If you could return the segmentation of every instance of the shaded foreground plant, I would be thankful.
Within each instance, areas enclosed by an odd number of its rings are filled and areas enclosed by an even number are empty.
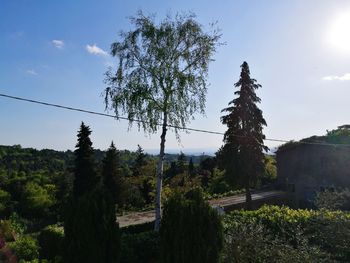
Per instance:
[[[184,194],[176,194],[170,198],[165,205],[162,223],[160,231],[161,249],[161,262],[165,263],[176,262],[192,262],[190,263],[210,262],[214,263],[219,261],[219,256],[222,246],[222,225],[218,213],[204,201],[200,190],[196,189]]]

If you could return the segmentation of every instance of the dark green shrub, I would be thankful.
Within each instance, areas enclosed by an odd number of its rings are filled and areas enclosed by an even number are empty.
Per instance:
[[[93,191],[85,194],[72,200],[67,207],[64,225],[65,236],[64,245],[64,263],[91,262],[104,262],[102,263],[118,262],[120,255],[120,238],[119,227],[116,221],[115,208],[112,199],[105,190],[97,188]]]
[[[38,237],[38,240],[40,248],[40,257],[41,259],[45,259],[52,260],[58,257],[62,256],[63,248],[64,232],[63,227],[60,227],[56,225],[52,225],[43,229],[40,233]]]
[[[137,234],[143,232],[152,231],[154,228],[154,220],[153,222],[149,222],[141,224],[127,226],[120,229],[122,235],[123,234]]]
[[[121,239],[121,258],[120,263],[145,263],[158,262],[159,256],[159,233],[152,230],[151,231],[129,234],[131,233],[126,233],[122,234]]]
[[[310,244],[309,242],[300,229],[296,228],[294,232],[295,237],[292,244],[287,240],[273,234],[271,230],[257,220],[243,221],[236,220],[225,227],[224,249],[222,255],[222,263],[265,263],[269,262],[288,263],[301,263],[308,262],[327,263],[331,262],[329,255],[318,247]]]
[[[337,210],[343,210],[350,211],[350,193],[349,189],[345,188],[346,189],[326,189],[323,191],[317,192],[315,197],[314,204],[318,209]]]
[[[294,210],[287,207],[269,206],[264,206],[256,211],[234,211],[225,217],[224,224],[226,233],[240,225],[249,227],[250,225],[259,224],[265,228],[268,233],[276,239],[281,240],[287,245],[297,249],[301,243],[300,232],[303,237],[303,241],[307,245],[303,245],[307,250],[313,248],[321,250],[320,254],[329,254],[331,258],[328,262],[332,262],[331,260],[335,260],[338,262],[350,262],[350,254],[349,250],[350,244],[350,213],[338,211],[320,210],[306,210],[300,209]],[[235,231],[238,233],[242,231]]]
[[[165,205],[163,213],[163,217],[160,231],[161,245],[161,258],[163,263],[181,263],[189,262],[194,263],[207,262],[214,263],[219,261],[219,254],[222,247],[222,225],[219,217],[216,211],[212,208],[203,199],[202,194],[197,188],[184,195],[178,194],[171,197]]]
[[[31,261],[32,260],[38,259],[39,255],[39,248],[36,240],[28,235],[24,235],[19,238],[14,242],[10,244],[11,249],[13,250],[19,260]]]

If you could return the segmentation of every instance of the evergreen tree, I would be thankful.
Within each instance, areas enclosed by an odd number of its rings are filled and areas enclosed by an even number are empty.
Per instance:
[[[192,157],[191,156],[188,166],[188,172],[190,176],[193,176],[194,174],[194,166]]]
[[[73,192],[75,196],[80,196],[92,190],[100,182],[95,169],[94,152],[92,147],[92,143],[89,137],[91,133],[91,129],[82,122],[80,129],[77,136],[78,137],[78,141],[76,145],[75,156],[75,176],[73,186]]]
[[[177,172],[178,174],[183,173],[185,172],[186,168],[186,163],[187,163],[186,159],[186,155],[181,151],[178,157],[177,162]]]
[[[85,262],[119,262],[119,228],[116,222],[116,215],[115,206],[111,195],[104,185],[98,183],[98,178],[95,171],[95,164],[93,156],[92,143],[89,137],[91,133],[90,128],[82,123],[78,136],[77,148],[75,152],[76,157],[75,178],[73,188],[73,194],[67,204],[65,212],[64,223],[65,240],[64,241],[64,262],[70,263]]]
[[[112,197],[114,202],[120,206],[123,204],[123,193],[124,191],[123,186],[123,182],[120,167],[120,160],[119,153],[115,147],[113,141],[107,151],[105,157],[103,160],[102,173],[103,181],[105,186],[109,191]]]
[[[141,170],[143,166],[147,164],[147,159],[146,161],[147,156],[144,152],[143,148],[139,145],[138,146],[137,144],[138,148],[136,152],[136,156],[137,154],[133,168],[133,176],[138,176],[142,175],[142,171]]]
[[[238,97],[229,102],[229,106],[221,111],[228,114],[221,117],[222,123],[227,125],[228,128],[224,136],[224,145],[219,155],[224,160],[223,162],[229,182],[236,183],[240,186],[245,188],[246,192],[246,198],[247,208],[251,208],[251,195],[250,188],[256,183],[257,177],[264,172],[264,151],[269,150],[264,144],[265,137],[262,131],[264,126],[266,126],[266,122],[262,115],[262,111],[256,105],[261,101],[254,91],[262,86],[256,82],[256,80],[251,78],[248,64],[245,61],[241,66],[241,73],[239,81],[234,86],[240,89],[234,93]]]

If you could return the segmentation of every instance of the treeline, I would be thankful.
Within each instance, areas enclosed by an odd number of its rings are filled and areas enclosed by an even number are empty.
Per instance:
[[[61,220],[62,208],[66,202],[69,195],[72,190],[74,174],[74,152],[70,151],[38,150],[16,146],[0,146],[0,218],[6,218],[15,213],[22,217],[43,225]],[[172,191],[181,189],[185,191],[195,186],[203,189],[207,198],[218,197],[222,194],[240,188],[229,184],[221,167],[217,157],[203,155],[199,156],[189,156],[181,154],[167,154],[165,164],[164,199],[168,198]],[[137,151],[133,152],[126,150],[117,150],[117,159],[116,168],[122,179],[120,192],[121,198],[118,210],[137,210],[151,207],[154,200],[156,164],[157,156],[146,154],[139,145]],[[275,159],[271,156],[266,156],[266,172],[260,179],[259,185],[265,185],[272,182],[276,176]],[[97,173],[102,173],[102,160],[106,155],[106,151],[94,149],[93,153],[96,164]]]
[[[100,161],[96,158],[89,136],[91,132],[90,128],[82,123],[78,135],[78,142],[72,158],[60,163],[60,168],[56,175],[51,175],[55,172],[54,166],[44,169],[40,169],[33,162],[42,158],[43,166],[49,156],[30,157],[35,151],[25,149],[21,155],[21,148],[17,146],[9,149],[14,150],[13,158],[7,158],[3,168],[4,174],[11,177],[2,182],[3,192],[2,212],[0,224],[0,259],[11,262],[18,259],[22,262],[69,262],[118,262],[134,255],[125,249],[128,238],[120,235],[119,227],[116,218],[116,207],[124,208],[133,192],[136,192],[136,181],[141,178],[142,185],[145,189],[145,171],[150,171],[154,179],[154,170],[147,170],[148,165],[152,167],[152,157],[146,155],[139,146],[130,175],[124,178],[120,155],[113,142]],[[174,174],[168,173],[167,177],[171,182],[178,174],[182,174],[181,182],[175,183],[176,187],[172,191],[164,211],[164,222],[159,235],[157,231],[152,235],[161,242],[163,249],[161,255],[157,252],[156,257],[160,256],[171,263],[176,251],[170,251],[164,247],[173,247],[173,233],[178,233],[177,239],[181,240],[183,236],[177,229],[185,227],[184,222],[191,229],[198,228],[197,234],[202,235],[200,231],[210,223],[214,228],[207,238],[202,241],[202,245],[198,247],[195,242],[190,242],[183,251],[192,254],[204,245],[209,248],[214,244],[217,248],[205,256],[197,253],[198,263],[209,258],[217,258],[222,241],[220,228],[221,224],[215,211],[204,202],[201,187],[196,190],[189,190],[189,183],[183,178],[186,174],[190,182],[195,177],[195,173],[201,169],[201,165],[194,165],[191,161],[187,163],[184,155],[180,154],[177,161],[172,165]],[[60,179],[68,178],[67,183],[60,186],[54,182],[59,173],[62,177]],[[17,189],[18,199],[12,199],[13,189]],[[58,199],[58,191],[64,192],[63,199]],[[15,177],[12,170],[15,166],[19,170]],[[150,196],[144,196],[144,202],[151,201]],[[50,151],[51,158],[57,158],[54,151]],[[217,235],[217,239],[212,240],[208,237]],[[201,225],[197,221],[197,217],[201,217]],[[150,186],[148,190],[153,191]]]

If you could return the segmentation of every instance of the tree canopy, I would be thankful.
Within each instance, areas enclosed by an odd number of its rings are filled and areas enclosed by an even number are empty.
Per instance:
[[[216,49],[220,35],[216,29],[209,33],[204,32],[201,25],[195,21],[195,14],[177,15],[173,19],[169,16],[157,25],[152,16],[145,16],[140,10],[136,17],[131,17],[131,23],[135,26],[134,30],[120,33],[121,40],[112,44],[110,53],[118,59],[119,64],[116,72],[111,69],[106,73],[106,82],[108,86],[105,91],[105,97],[106,107],[111,106],[115,111],[117,115],[121,112],[127,114],[131,122],[135,119],[142,120],[138,124],[148,131],[153,132],[158,129],[157,125],[167,114],[168,124],[184,127],[197,111],[204,113],[207,84],[208,67],[212,56]]]
[[[75,163],[75,176],[73,190],[74,194],[77,196],[84,194],[92,190],[96,185],[99,181],[95,168],[94,153],[92,146],[92,143],[89,137],[91,133],[91,129],[82,122],[80,129],[77,136],[78,137],[78,141],[76,145],[75,156],[76,156]]]
[[[134,30],[120,33],[121,40],[112,44],[110,53],[118,59],[118,67],[116,71],[110,69],[106,74],[105,104],[107,108],[114,109],[117,116],[121,113],[127,114],[131,125],[136,119],[138,127],[149,133],[156,132],[161,125],[162,129],[159,159],[157,169],[156,214],[155,229],[158,230],[160,226],[161,210],[161,195],[163,171],[163,161],[165,150],[165,140],[168,126],[174,128],[178,139],[178,133],[179,127],[185,127],[196,112],[204,113],[207,85],[208,67],[219,41],[220,35],[215,29],[208,33],[203,31],[202,27],[195,19],[195,14],[183,15],[178,14],[173,18],[168,16],[158,24],[154,21],[154,17],[146,16],[140,11],[137,16],[131,18],[131,23],[135,26]]]
[[[261,101],[254,91],[262,86],[257,84],[256,80],[250,77],[250,70],[247,62],[243,62],[241,66],[241,72],[239,81],[234,85],[239,89],[234,93],[238,97],[229,102],[229,106],[221,111],[228,114],[221,117],[222,123],[227,125],[228,128],[224,135],[224,145],[221,150],[221,154],[224,158],[224,165],[226,169],[226,173],[232,182],[238,183],[246,189],[247,200],[248,206],[251,197],[249,188],[255,183],[258,176],[264,173],[264,151],[269,150],[264,144],[265,137],[263,133],[263,126],[266,126],[266,122],[263,117],[262,112],[257,105]]]

